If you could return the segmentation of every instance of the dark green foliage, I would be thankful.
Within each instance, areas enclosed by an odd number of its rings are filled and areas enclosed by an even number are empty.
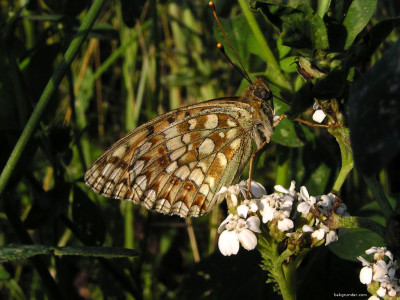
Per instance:
[[[169,217],[149,212],[130,203],[97,196],[82,183],[85,170],[106,148],[130,130],[171,109],[217,97],[240,95],[249,83],[217,52],[216,43],[222,42],[229,57],[239,65],[203,1],[136,1],[120,0],[106,4],[75,59],[68,69],[34,131],[0,198],[0,299],[19,299],[66,298],[120,299],[280,299],[266,283],[269,275],[260,268],[262,259],[256,251],[248,252],[242,248],[236,257],[222,257],[217,246],[217,229],[226,211],[224,203],[207,217],[190,220],[195,239],[188,235],[188,223],[177,217]],[[378,175],[386,193],[399,192],[400,114],[398,16],[384,14],[399,6],[384,0],[378,7],[376,0],[322,1],[263,1],[252,1],[251,21],[235,1],[217,1],[217,9],[226,32],[250,77],[263,76],[270,82],[273,94],[283,99],[273,98],[277,114],[287,113],[287,117],[278,126],[265,152],[258,157],[254,177],[272,193],[274,184],[289,186],[291,180],[306,186],[312,196],[332,191],[341,166],[341,154],[335,134],[325,128],[311,128],[294,121],[295,117],[311,121],[313,103],[317,100],[329,115],[327,123],[338,123],[349,129],[356,167],[341,186],[340,193],[352,215],[361,215],[386,224],[377,204],[367,204],[373,200],[359,174]],[[38,101],[87,13],[92,1],[31,1],[23,8],[15,1],[2,1],[0,7],[0,166],[4,167]],[[366,292],[357,280],[361,264],[352,262],[370,245],[379,246],[385,241],[373,233],[359,229],[350,231],[327,249],[310,251],[300,270],[298,299],[331,299],[334,292]],[[397,214],[390,221],[394,234],[387,239],[395,245]],[[318,2],[330,5],[317,7]]]

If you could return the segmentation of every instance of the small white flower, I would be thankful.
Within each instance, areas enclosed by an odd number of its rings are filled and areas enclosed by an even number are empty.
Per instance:
[[[337,241],[338,239],[338,237],[335,231],[331,230],[326,234],[326,240],[325,244],[326,246],[333,242]]]
[[[319,109],[315,111],[312,117],[313,120],[318,123],[322,123],[326,116],[326,115],[323,110]]]
[[[254,232],[261,233],[261,231],[259,227],[260,225],[260,219],[256,216],[251,216],[246,220],[246,224],[248,228],[249,229]]]
[[[225,229],[226,225],[228,225],[233,218],[234,215],[233,214],[229,214],[225,220],[221,223],[218,229],[218,233],[221,234]],[[232,230],[232,228],[227,229],[230,230]]]
[[[236,232],[232,231],[224,230],[219,237],[218,244],[219,249],[224,256],[229,256],[233,254],[237,254],[239,250],[239,241],[238,236]]]
[[[232,202],[233,206],[237,206],[238,202],[238,198],[239,194],[242,194],[243,198],[243,200],[246,196],[247,192],[248,182],[247,180],[242,180],[239,184],[233,185],[227,188],[226,186],[222,187],[216,195],[223,195],[227,200]],[[255,197],[258,198],[265,194],[266,194],[265,188],[259,183],[254,181],[251,181],[250,189],[250,193]]]
[[[391,267],[383,260],[378,260],[377,262],[373,264],[373,271],[374,275],[373,276],[373,280],[380,282],[384,282],[386,280],[389,267]]]
[[[313,232],[314,230],[314,228],[308,225],[304,225],[303,224],[302,231],[306,233]]]
[[[286,194],[293,196],[293,197],[297,195],[297,192],[295,190],[295,184],[296,184],[294,180],[292,180],[291,183],[290,188],[288,189],[285,188],[280,185],[275,185],[274,188],[277,191],[281,193]]]
[[[255,181],[251,181],[250,192],[255,198],[259,198],[263,196],[264,195],[266,195],[266,191],[263,185]],[[245,181],[246,183],[246,191],[247,189],[247,181]]]
[[[239,185],[233,185],[228,188],[224,186],[220,189],[220,191],[215,195],[223,195],[227,200],[232,202],[233,206],[237,206],[238,201],[237,196],[239,195],[240,191]]]
[[[259,205],[260,212],[263,218],[262,220],[264,224],[272,220],[274,216],[275,208],[275,199],[269,195],[263,197],[260,202]]]
[[[247,229],[244,229],[238,233],[238,238],[242,246],[247,250],[252,250],[256,247],[257,243],[257,238],[253,232],[251,230]]]
[[[331,194],[325,195],[321,195],[317,200],[317,204],[319,211],[321,211],[322,214],[327,215],[328,211],[332,208],[332,204],[336,201],[336,199],[333,194],[329,193]]]
[[[360,282],[364,284],[369,284],[373,281],[372,280],[373,271],[371,267],[366,266],[361,269],[359,277],[360,277]]]
[[[316,230],[311,234],[312,237],[317,239],[318,240],[322,240],[324,238],[325,234],[325,230],[322,228],[320,228]]]
[[[369,296],[368,300],[380,300],[380,298],[374,295],[370,297]]]
[[[371,248],[366,250],[365,252],[368,256],[369,255],[374,253],[374,260],[377,260],[384,259],[384,256],[386,256],[391,260],[393,260],[393,255],[390,251],[385,248],[387,247],[371,247]]]
[[[246,218],[249,211],[254,213],[257,212],[258,208],[258,206],[255,200],[244,200],[242,204],[237,207],[237,212],[240,217],[245,218]]]
[[[320,105],[316,102],[314,102],[313,106],[313,110],[315,111],[312,118],[315,122],[320,123],[325,119],[326,115],[323,111],[324,110],[320,109]]]
[[[255,248],[257,244],[257,238],[254,232],[260,233],[261,231],[259,227],[261,222],[257,216],[252,216],[247,219],[240,217],[238,214],[234,215],[230,214],[221,224],[218,229],[220,236],[218,242],[218,246],[220,250],[223,255],[228,256],[233,254],[237,254],[239,249],[239,242],[246,250],[251,250]]]
[[[328,245],[333,242],[338,240],[338,235],[337,237],[336,231],[328,229],[330,228],[321,223],[319,223],[317,227],[318,229],[310,227],[311,226],[305,225],[303,227],[303,231],[306,232],[312,232],[311,236],[316,239],[319,240],[323,240],[321,239],[325,238],[325,245]]]
[[[300,189],[300,195],[303,202],[300,202],[297,207],[297,211],[303,214],[308,214],[311,208],[312,207],[313,207],[316,202],[316,197],[312,196],[310,197],[308,192],[305,186],[302,186]]]
[[[376,292],[378,296],[383,297],[386,295],[386,286],[381,285],[380,287]]]
[[[278,229],[283,232],[290,230],[294,227],[294,224],[292,220],[288,218],[283,218],[278,221]]]
[[[246,205],[242,204],[237,207],[237,212],[240,217],[245,218],[247,217],[247,214],[249,210],[249,207]]]

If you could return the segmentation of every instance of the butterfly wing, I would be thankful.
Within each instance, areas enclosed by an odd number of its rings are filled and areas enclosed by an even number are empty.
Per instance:
[[[168,214],[176,214],[182,217],[203,215],[208,213],[221,198],[215,195],[222,186],[228,186],[238,179],[249,159],[252,152],[252,140],[251,131],[254,126],[252,118],[255,108],[235,97],[207,101],[175,110],[160,116],[134,130],[114,144],[101,156],[95,161],[85,174],[85,183],[96,192],[105,196],[127,200],[143,205],[148,209]]]

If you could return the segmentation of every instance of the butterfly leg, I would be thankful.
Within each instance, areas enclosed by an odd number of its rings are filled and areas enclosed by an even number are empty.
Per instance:
[[[245,199],[247,199],[249,198],[250,190],[251,185],[253,168],[254,158],[259,152],[263,150],[263,148],[270,142],[268,141],[264,141],[258,149],[253,153],[252,154],[250,159],[249,176],[248,181],[248,185]]]

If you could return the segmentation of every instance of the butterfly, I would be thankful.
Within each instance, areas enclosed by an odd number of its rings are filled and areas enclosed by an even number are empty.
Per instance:
[[[241,97],[223,97],[180,108],[161,115],[135,129],[114,144],[90,166],[85,175],[85,183],[96,193],[109,197],[132,201],[142,205],[148,209],[170,215],[178,215],[182,217],[205,215],[211,211],[215,205],[221,202],[224,196],[217,194],[223,186],[229,186],[238,180],[253,153],[252,142],[260,149],[269,142],[273,132],[273,123],[274,113],[271,98],[272,94],[266,82],[261,78],[257,78],[245,91]]]

